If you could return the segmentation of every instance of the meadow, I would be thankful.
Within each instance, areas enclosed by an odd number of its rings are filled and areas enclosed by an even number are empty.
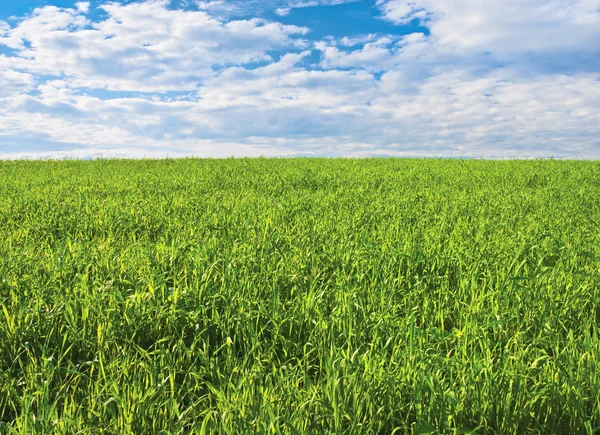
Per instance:
[[[0,161],[0,434],[76,434],[433,434],[437,433],[522,434],[533,433],[596,434],[600,428],[600,161],[509,161],[390,159],[186,159],[182,160]]]

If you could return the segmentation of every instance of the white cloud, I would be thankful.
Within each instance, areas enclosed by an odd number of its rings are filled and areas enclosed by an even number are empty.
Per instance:
[[[288,0],[287,6],[283,8],[277,8],[276,13],[281,16],[285,16],[289,14],[292,9],[293,9],[322,6],[334,6],[343,4],[352,3],[356,2],[361,0]]]
[[[166,0],[126,4],[110,3],[100,7],[109,15],[105,20],[91,23],[76,9],[62,9],[50,6],[37,9],[14,28],[7,31],[7,35],[0,43],[18,50],[20,67],[29,71],[48,75],[63,76],[75,86],[119,90],[146,91],[194,90],[205,79],[212,75],[213,65],[241,64],[269,59],[268,51],[292,46],[298,42],[290,37],[305,34],[308,29],[257,19],[222,22],[201,11],[168,10]]]
[[[300,8],[311,7],[320,6],[320,2],[315,0],[306,0],[302,1],[295,1],[290,3],[289,6],[291,8]]]
[[[0,69],[0,98],[18,94],[30,91],[34,86],[34,79],[32,75],[12,70],[4,70]]]
[[[354,37],[348,37],[346,36],[342,38],[340,42],[342,46],[352,47],[352,46],[364,44],[372,41],[377,38],[377,34],[372,34],[358,36]]]
[[[361,0],[301,0],[299,1],[294,1],[289,4],[293,7],[300,7],[321,6],[332,6],[356,2]]]
[[[23,135],[63,144],[79,144],[72,149],[88,148],[102,151],[102,155],[119,155],[123,149],[135,149],[141,142],[149,153],[226,156],[236,153],[247,155],[327,154],[356,156],[377,154],[390,155],[469,156],[497,157],[508,155],[515,157],[600,157],[600,92],[595,75],[556,75],[521,77],[517,71],[508,70],[498,71],[479,77],[466,69],[437,74],[417,84],[415,93],[403,93],[402,73],[386,72],[380,82],[367,72],[339,71],[307,71],[299,65],[304,54],[287,55],[277,63],[250,71],[237,67],[227,68],[198,91],[198,98],[181,101],[162,99],[123,98],[104,100],[63,89],[60,82],[39,87],[40,95],[12,97],[0,105],[0,135],[7,137]]]
[[[317,45],[317,48],[322,51],[322,60],[321,65],[325,68],[341,68],[358,67],[370,70],[380,71],[389,68],[393,53],[388,46],[393,41],[385,36],[375,41],[365,43],[362,48],[349,52],[339,50],[337,47],[321,43]],[[342,41],[342,43],[348,43],[348,41]]]
[[[237,12],[239,8],[234,4],[230,2],[226,2],[225,0],[199,0],[195,2],[199,9],[212,12],[225,13]]]
[[[429,17],[427,11],[417,2],[402,0],[377,0],[377,3],[382,11],[386,19],[397,24],[406,24],[415,19],[420,19],[424,21]]]
[[[86,13],[89,11],[90,7],[90,3],[89,1],[87,2],[79,2],[75,3],[75,6],[78,11],[82,13]]]
[[[597,50],[589,41],[595,33],[588,27],[595,19],[589,2],[571,1],[575,9],[552,14],[549,9],[563,2],[531,0],[539,8],[535,14],[527,3],[520,6],[534,29],[522,29],[508,19],[505,5],[490,5],[497,16],[453,0],[444,4],[427,0],[378,2],[388,19],[401,23],[414,16],[422,20],[432,32],[392,36],[361,34],[307,43],[308,29],[255,18],[236,20],[218,18],[212,13],[232,5],[220,0],[198,2],[202,12],[169,8],[167,0],[155,0],[130,3],[107,3],[101,7],[107,16],[99,21],[85,16],[81,8],[40,7],[11,26],[0,21],[0,43],[12,47],[16,54],[0,55],[0,158],[31,157],[130,157],[265,155],[365,155],[523,157],[550,156],[600,158],[600,73],[591,66],[566,72],[534,67],[513,60],[530,52],[556,54],[559,61],[566,46],[570,52]],[[582,26],[556,44],[538,42],[556,33],[572,31],[575,21]],[[541,33],[528,42],[516,42],[536,29]],[[494,63],[504,55],[514,59],[500,68]],[[555,17],[557,30],[545,29],[550,16]],[[482,25],[468,14],[481,15]],[[512,28],[517,34],[504,35]],[[309,2],[288,3],[307,6]]]
[[[223,0],[210,0],[206,1],[200,0],[196,2],[196,3],[199,9],[205,10],[216,9],[220,9],[226,7],[231,7]]]
[[[509,0],[493,2],[482,2],[478,0],[377,0],[377,3],[386,19],[398,24],[404,24],[414,19],[418,19],[430,29],[432,37],[440,47],[450,51],[469,53],[476,51],[492,51],[500,53],[557,51],[574,49],[581,50],[597,50],[600,43],[600,6],[597,0]]]

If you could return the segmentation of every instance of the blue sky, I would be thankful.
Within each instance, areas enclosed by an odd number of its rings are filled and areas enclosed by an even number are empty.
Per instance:
[[[521,158],[537,157],[600,158],[600,5],[597,0],[504,0],[496,3],[477,0],[178,0],[114,1],[21,0],[0,3],[0,158],[57,158],[199,156],[407,156]]]

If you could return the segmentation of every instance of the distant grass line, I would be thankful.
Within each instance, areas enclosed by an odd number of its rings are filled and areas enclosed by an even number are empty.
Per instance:
[[[377,434],[432,433],[521,434],[533,433],[596,434],[600,429],[600,162],[575,161],[479,161],[403,159],[243,159],[185,160],[0,162],[0,433],[13,434],[250,434]]]

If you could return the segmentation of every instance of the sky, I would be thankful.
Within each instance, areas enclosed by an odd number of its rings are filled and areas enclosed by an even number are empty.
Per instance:
[[[148,0],[142,1],[0,0],[0,159],[31,158],[291,156],[521,158],[600,158],[600,0]]]

